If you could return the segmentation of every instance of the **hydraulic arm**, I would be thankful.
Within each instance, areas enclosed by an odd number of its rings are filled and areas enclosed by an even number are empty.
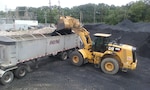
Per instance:
[[[79,20],[69,16],[65,16],[67,17],[60,17],[60,19],[57,25],[57,30],[69,29],[74,30],[72,31],[79,35],[84,45],[84,49],[91,50],[92,46],[92,41],[90,37],[89,33],[85,28],[81,27],[81,25],[79,21]]]

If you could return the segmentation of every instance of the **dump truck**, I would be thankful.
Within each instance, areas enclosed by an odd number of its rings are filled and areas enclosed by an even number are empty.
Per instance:
[[[91,39],[90,34],[80,23],[78,19],[68,16],[62,16],[58,22],[57,29],[61,31],[62,30],[71,30],[75,33],[80,36],[81,40],[83,43],[83,48],[73,51],[70,56],[70,60],[73,65],[80,66],[87,63],[93,63],[97,68],[101,68],[101,69],[104,73],[111,74],[116,74],[119,70],[120,69],[123,71],[131,70],[135,70],[137,65],[136,50],[136,48],[135,47],[130,45],[124,44],[119,43],[119,39],[112,42],[109,42],[109,37],[110,39],[111,34],[107,33],[108,34],[100,33],[96,33],[93,35],[97,38],[93,41]]]
[[[40,58],[53,55],[54,57],[55,55],[59,56],[62,60],[66,60],[70,51],[75,49],[80,48],[80,41],[79,36],[73,33],[66,31],[68,32],[63,31],[63,32],[54,31],[54,32],[47,34],[32,34],[14,35],[4,36],[0,36],[0,83],[4,85],[12,82],[14,78],[15,77],[19,79],[24,77],[30,69],[29,61],[30,62],[35,61]]]

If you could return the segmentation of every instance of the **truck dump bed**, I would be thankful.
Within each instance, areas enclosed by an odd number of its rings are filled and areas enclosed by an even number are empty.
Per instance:
[[[79,37],[75,34],[72,33],[68,34],[65,35],[58,32],[56,32],[52,34],[30,34],[20,35],[4,36],[0,36],[0,66],[7,67],[14,66],[18,64],[19,63],[27,61],[36,59],[37,58],[49,55],[55,55],[60,52],[62,52],[71,49],[75,48],[80,47],[80,41]]]

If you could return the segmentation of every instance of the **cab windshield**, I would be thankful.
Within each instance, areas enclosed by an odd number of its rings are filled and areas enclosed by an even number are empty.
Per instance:
[[[107,46],[109,42],[109,37],[96,37],[95,41],[94,39],[94,43],[93,47],[94,51],[102,52],[106,51]]]

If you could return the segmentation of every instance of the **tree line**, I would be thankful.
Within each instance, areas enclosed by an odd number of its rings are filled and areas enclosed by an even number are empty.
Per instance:
[[[103,3],[95,4],[90,3],[88,4],[77,6],[70,8],[62,8],[59,6],[53,6],[49,7],[47,6],[43,6],[38,8],[30,7],[29,6],[28,11],[34,13],[34,14],[39,22],[40,23],[57,23],[58,18],[61,16],[72,16],[79,19],[83,23],[101,23],[112,24],[116,24],[121,21],[125,19],[128,19],[134,22],[141,22],[139,21],[146,22],[150,22],[150,0],[139,0],[141,1],[131,2],[123,6],[119,6],[109,5]],[[0,13],[4,14],[5,13],[1,11]]]

